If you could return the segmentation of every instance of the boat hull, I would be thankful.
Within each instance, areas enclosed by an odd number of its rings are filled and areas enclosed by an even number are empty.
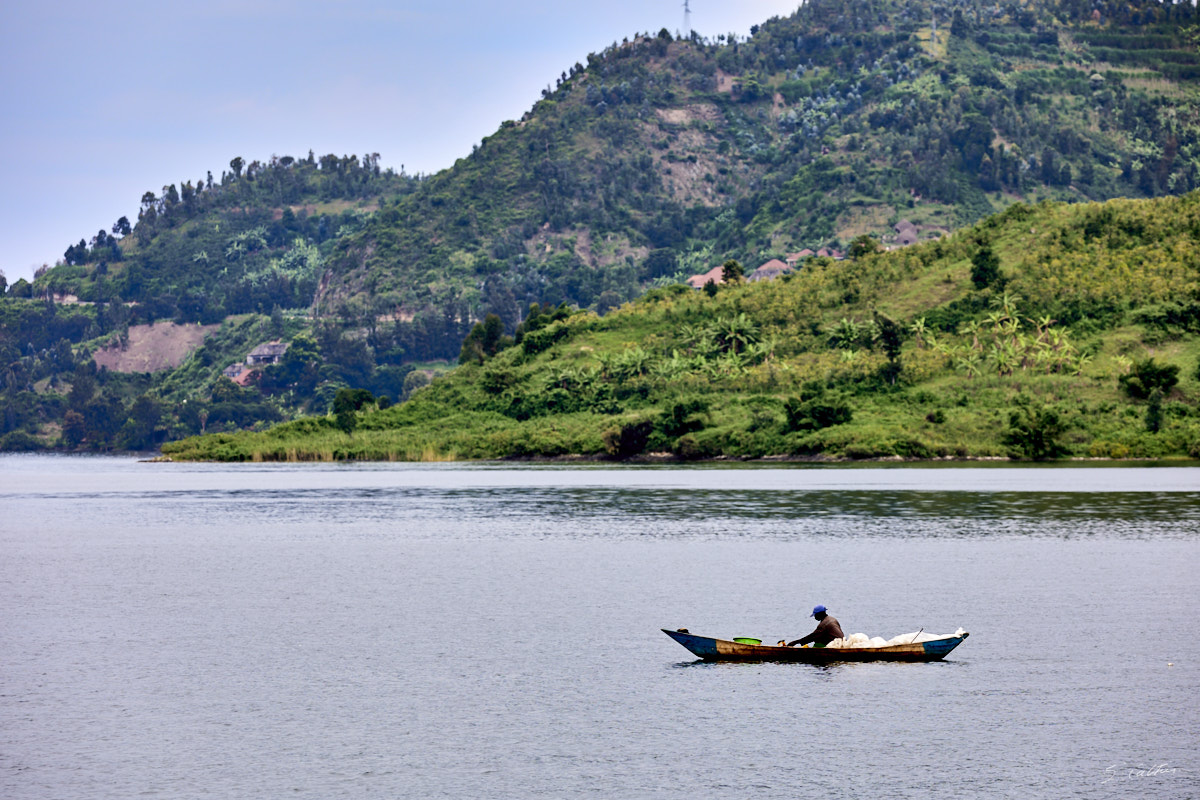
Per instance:
[[[969,633],[924,642],[873,648],[838,648],[794,647],[744,644],[732,641],[694,635],[686,632],[661,629],[666,634],[699,658],[708,661],[735,661],[824,663],[842,661],[915,661],[924,662],[941,660],[966,639]]]

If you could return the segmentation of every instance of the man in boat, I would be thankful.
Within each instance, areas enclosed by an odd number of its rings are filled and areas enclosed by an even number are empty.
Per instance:
[[[816,629],[811,633],[799,639],[787,643],[788,647],[813,643],[814,647],[824,647],[835,639],[845,638],[843,632],[836,618],[828,614],[825,606],[818,604],[810,615],[818,621]]]

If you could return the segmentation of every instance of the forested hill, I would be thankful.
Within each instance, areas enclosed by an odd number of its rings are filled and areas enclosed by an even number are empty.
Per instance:
[[[929,0],[817,0],[754,28],[752,36],[674,39],[669,33],[638,35],[567,66],[523,119],[506,122],[452,167],[423,181],[379,169],[378,155],[234,160],[218,179],[211,174],[145,193],[140,214],[67,247],[62,262],[16,293],[114,302],[100,329],[163,318],[205,323],[243,312],[315,308],[321,316],[373,331],[388,322],[387,348],[399,359],[452,358],[473,322],[495,312],[511,333],[531,301],[608,309],[647,290],[708,269],[732,257],[751,267],[805,248],[843,250],[859,234],[897,245],[894,224],[908,219],[918,238],[933,238],[1023,199],[1096,200],[1184,193],[1200,185],[1200,40],[1193,6],[1149,1],[994,3]]]
[[[1200,458],[1200,190],[1184,197],[1085,204],[1019,204],[944,239],[840,262],[820,258],[774,281],[728,283],[699,292],[679,285],[657,289],[605,316],[563,308],[534,308],[514,337],[501,337],[494,318],[475,331],[463,346],[461,366],[397,407],[378,408],[369,393],[345,390],[334,400],[333,414],[283,424],[265,432],[211,435],[163,445],[171,457],[239,460],[434,459],[575,456],[622,459],[634,457],[950,458],[997,457]]]
[[[751,37],[675,40],[666,32],[630,38],[569,67],[523,119],[505,122],[469,156],[379,211],[363,231],[339,243],[331,260],[333,279],[322,296],[322,310],[366,317],[383,313],[500,316],[510,332],[529,301],[608,308],[652,286],[702,272],[732,256],[751,267],[802,248],[843,247],[856,236],[868,233],[891,245],[894,223],[907,218],[923,239],[968,224],[1018,199],[1094,200],[1182,193],[1200,185],[1199,57],[1195,10],[1188,4],[1105,2],[1004,3],[814,0],[787,18],[767,20]]]
[[[379,168],[379,155],[317,157],[310,151],[306,158],[273,157],[265,163],[236,157],[216,180],[212,174],[163,186],[160,195],[148,190],[142,197],[135,224],[123,216],[110,227],[67,247],[60,264],[38,276],[26,294],[104,303],[136,304],[127,311],[132,322],[172,319],[182,322],[216,323],[233,314],[310,307],[323,273],[323,262],[336,238],[358,231],[384,198],[395,198],[413,190],[419,180]]]

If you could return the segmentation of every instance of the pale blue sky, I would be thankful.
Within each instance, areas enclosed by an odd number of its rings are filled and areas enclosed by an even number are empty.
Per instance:
[[[263,160],[276,155],[381,153],[383,165],[427,174],[447,167],[506,119],[518,118],[533,105],[544,86],[585,56],[636,32],[683,28],[682,0],[605,0],[591,3],[536,0],[485,3],[474,0],[411,1],[357,0],[217,0],[182,3],[136,0],[47,0],[9,5],[0,21],[0,225],[0,266],[11,283],[44,262],[53,263],[70,243],[92,236],[124,214],[134,220],[141,193],[227,169],[232,156]],[[747,34],[751,25],[795,10],[798,0],[692,0],[692,27],[704,35]]]

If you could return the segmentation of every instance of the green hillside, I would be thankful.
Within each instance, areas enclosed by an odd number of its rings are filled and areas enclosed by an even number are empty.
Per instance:
[[[556,86],[521,120],[505,122],[468,157],[380,211],[362,232],[338,244],[321,308],[364,318],[385,309],[500,316],[510,333],[530,301],[605,309],[656,285],[707,270],[732,256],[751,267],[802,248],[844,247],[861,234],[892,244],[895,223],[908,218],[926,239],[974,222],[1016,201],[1074,201],[1184,193],[1200,186],[1199,55],[1192,7],[1156,4],[1010,4],[903,2],[818,2],[765,23],[749,39],[673,40],[665,31],[617,43],[562,73]]]
[[[950,3],[925,0],[815,1],[738,37],[676,39],[666,32],[633,36],[569,66],[523,118],[504,122],[452,168],[421,178],[381,170],[377,155],[232,160],[227,171],[145,193],[137,221],[121,220],[66,248],[62,262],[6,289],[0,301],[0,449],[36,447],[94,450],[152,446],[196,432],[254,427],[328,409],[338,391],[349,387],[400,400],[455,358],[473,325],[494,314],[502,333],[513,336],[531,304],[606,312],[735,258],[748,269],[807,249],[839,251],[930,242],[1012,205],[1181,195],[1200,187],[1200,29],[1193,5],[1152,2]],[[177,368],[146,372],[96,369],[93,353],[161,320],[221,327]],[[220,372],[274,337],[295,346],[288,362],[257,372],[246,387],[232,387]]]
[[[658,453],[686,459],[723,457],[918,458],[958,457],[1200,458],[1200,192],[1180,198],[1111,201],[1101,204],[1020,204],[942,240],[843,262],[819,259],[777,281],[725,285],[713,294],[676,286],[658,289],[604,317],[561,309],[532,309],[514,341],[480,329],[463,349],[464,364],[399,406],[376,411],[368,397],[345,397],[338,414],[286,423],[263,433],[199,437],[163,446],[171,458],[240,460],[409,459],[587,456],[626,458]]]

